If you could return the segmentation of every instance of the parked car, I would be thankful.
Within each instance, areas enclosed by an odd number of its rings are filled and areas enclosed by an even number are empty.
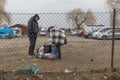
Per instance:
[[[79,37],[80,37],[84,36],[85,32],[86,31],[82,30],[78,32],[77,35]]]
[[[41,28],[40,31],[40,35],[42,36],[46,36],[46,29],[45,28]]]
[[[94,31],[99,29],[107,27],[104,25],[84,25],[84,29],[86,33],[90,33]]]
[[[113,33],[112,27],[111,29],[107,30],[104,32],[99,33],[96,35],[96,39],[100,39],[104,40],[108,39],[112,39]],[[115,39],[120,39],[120,28],[115,28]]]
[[[91,38],[92,34],[93,33],[99,30],[94,30],[94,31],[87,33],[84,34],[84,38]]]
[[[22,36],[22,32],[21,28],[15,27],[17,28],[12,28],[13,34],[14,32],[14,37],[21,37]]]
[[[111,28],[101,28],[96,31],[92,33],[91,38],[96,38],[99,33],[102,33],[108,30],[113,29]]]
[[[80,30],[72,30],[71,33],[72,36],[76,36],[77,34]]]
[[[12,28],[8,27],[1,27],[0,30],[0,38],[9,38],[10,39],[14,37],[14,32],[13,34]]]

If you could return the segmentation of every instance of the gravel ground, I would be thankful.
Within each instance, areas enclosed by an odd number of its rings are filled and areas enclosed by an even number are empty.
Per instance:
[[[80,37],[73,36],[69,36],[67,37],[68,41],[68,44],[61,47],[62,51],[62,59],[60,60],[46,60],[40,59],[33,57],[35,58],[29,58],[28,55],[28,51],[29,41],[27,37],[16,38],[10,39],[0,39],[0,70],[8,71],[12,71],[16,70],[17,67],[25,67],[29,65],[36,65],[40,67],[41,72],[64,72],[66,68],[67,69],[74,69],[79,72],[80,71],[88,71],[92,69],[98,69],[109,68],[111,64],[111,57],[112,41],[110,40],[103,40],[87,39]],[[114,66],[116,67],[120,67],[119,62],[120,62],[119,55],[120,45],[120,41],[118,40],[115,41],[115,45]],[[48,39],[48,37],[42,36],[41,36],[37,38],[36,46],[35,49],[35,53],[37,49],[37,48],[44,44]]]

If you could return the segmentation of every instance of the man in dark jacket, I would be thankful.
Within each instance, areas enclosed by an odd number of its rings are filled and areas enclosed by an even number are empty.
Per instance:
[[[37,21],[39,20],[39,15],[37,14],[36,13],[33,17],[32,16],[28,22],[28,35],[30,43],[29,48],[29,57],[35,56],[34,51],[35,46],[37,37],[37,34],[39,30],[38,23]]]

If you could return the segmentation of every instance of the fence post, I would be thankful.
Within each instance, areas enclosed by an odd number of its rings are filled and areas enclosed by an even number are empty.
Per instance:
[[[111,53],[112,51],[111,56],[111,67],[113,71],[114,65],[114,46],[115,34],[115,25],[116,13],[116,9],[114,9],[113,14],[113,27],[112,40],[112,49]]]

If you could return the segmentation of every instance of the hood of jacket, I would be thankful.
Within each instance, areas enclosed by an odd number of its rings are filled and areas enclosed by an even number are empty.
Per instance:
[[[40,19],[38,14],[35,14],[33,17],[33,19],[34,21],[37,16],[39,21],[39,19]]]

